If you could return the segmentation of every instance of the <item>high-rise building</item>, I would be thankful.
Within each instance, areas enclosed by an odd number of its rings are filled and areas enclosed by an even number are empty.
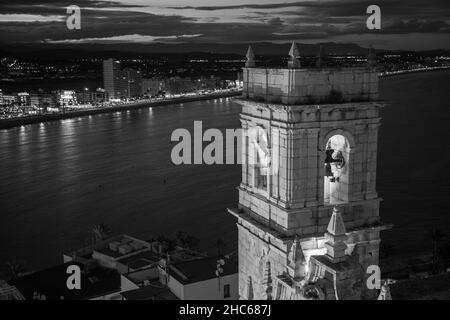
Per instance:
[[[244,132],[242,151],[242,181],[239,187],[239,206],[228,211],[237,218],[239,262],[239,294],[241,299],[375,299],[379,290],[367,285],[369,265],[377,269],[379,257],[380,231],[390,227],[381,223],[379,213],[381,199],[376,192],[377,139],[380,122],[379,110],[386,104],[378,100],[378,75],[373,65],[347,68],[328,68],[322,64],[314,68],[301,68],[299,51],[294,42],[287,67],[278,69],[259,68],[255,66],[253,51],[249,49],[246,66],[243,70],[244,83],[243,96],[237,100],[242,106],[241,121]]]
[[[108,59],[103,61],[103,71],[104,89],[108,95],[109,99],[119,99],[124,95],[122,81],[121,70],[121,66],[120,62],[113,59]]]
[[[141,95],[142,87],[142,76],[141,71],[132,69],[130,68],[126,68],[122,70],[122,78],[125,83],[126,87],[125,93],[125,97],[130,98],[132,98],[137,97]]]
[[[113,99],[132,98],[141,95],[142,76],[141,71],[128,68],[122,70],[120,61],[112,59],[108,59],[103,61],[103,70],[104,88],[107,94],[109,99]]]

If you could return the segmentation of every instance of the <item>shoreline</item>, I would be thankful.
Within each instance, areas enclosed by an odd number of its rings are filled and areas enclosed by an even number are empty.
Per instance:
[[[201,96],[173,98],[173,99],[157,101],[139,101],[116,106],[96,108],[84,110],[74,111],[63,113],[40,115],[9,119],[4,119],[0,120],[0,130],[5,129],[9,129],[24,125],[55,121],[91,115],[125,111],[153,107],[158,107],[182,103],[210,100],[221,98],[236,97],[242,95],[242,91],[234,91],[223,93],[209,94]]]
[[[444,67],[440,67],[428,68],[429,69],[424,68],[418,69],[406,70],[402,70],[393,72],[385,73],[380,73],[379,76],[381,78],[385,78],[402,75],[417,73],[422,73],[438,71],[449,70],[450,68],[450,66],[442,66]]]
[[[201,96],[173,98],[172,99],[157,101],[138,101],[110,107],[102,107],[83,110],[71,111],[64,113],[49,114],[23,117],[10,119],[0,119],[0,130],[13,128],[24,125],[63,120],[78,117],[100,114],[125,111],[151,107],[158,107],[175,104],[209,100],[220,98],[237,97],[242,94],[242,90],[237,91],[222,93],[209,94]],[[387,78],[416,73],[424,73],[428,72],[450,70],[450,66],[448,67],[438,67],[430,69],[423,69],[403,70],[390,73],[379,74],[379,78]]]

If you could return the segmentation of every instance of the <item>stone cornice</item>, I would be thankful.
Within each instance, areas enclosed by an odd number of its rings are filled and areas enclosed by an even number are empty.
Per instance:
[[[240,97],[232,100],[244,106],[266,109],[273,111],[298,112],[315,112],[319,109],[328,112],[336,108],[343,109],[356,108],[361,109],[365,107],[368,108],[381,108],[389,105],[389,101],[383,100],[363,101],[359,101],[339,103],[324,103],[310,104],[290,105],[273,103],[261,102],[251,100]]]

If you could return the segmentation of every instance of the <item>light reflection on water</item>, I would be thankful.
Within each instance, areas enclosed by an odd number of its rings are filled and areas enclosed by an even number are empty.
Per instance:
[[[204,127],[237,127],[239,107],[229,102],[229,114],[218,114],[207,101],[174,106],[134,110],[25,126],[2,131],[0,138],[1,177],[8,182],[0,184],[0,196],[2,207],[0,218],[0,261],[24,258],[36,267],[61,262],[61,251],[82,246],[90,228],[99,223],[107,223],[116,233],[129,233],[145,239],[164,233],[170,234],[180,230],[185,230],[199,237],[207,249],[220,236],[230,235],[230,245],[236,240],[234,219],[226,213],[226,208],[236,204],[240,170],[239,166],[173,166],[170,159],[171,144],[170,135],[173,130],[180,127],[191,129],[194,120],[204,120]],[[211,226],[204,231],[203,224]]]
[[[170,234],[182,229],[201,239],[203,247],[210,249],[218,237],[223,238],[232,250],[237,241],[235,220],[226,212],[226,208],[236,206],[238,197],[235,187],[240,183],[240,166],[173,166],[170,159],[171,144],[170,135],[176,127],[192,130],[194,120],[203,120],[203,128],[236,128],[240,126],[239,117],[240,107],[229,99],[215,100],[135,110],[25,126],[0,131],[0,262],[24,258],[36,267],[61,262],[61,252],[82,246],[91,227],[99,223],[106,223],[117,233],[128,233],[144,239],[161,234]],[[383,98],[393,102],[381,112],[383,118],[379,138],[377,191],[384,200],[381,205],[381,215],[384,221],[393,222],[397,229],[382,233],[382,241],[394,244],[397,253],[411,253],[429,248],[428,231],[437,226],[445,232],[450,229],[450,223],[445,201],[450,191],[450,150],[446,148],[450,119],[446,104],[441,102],[450,100],[447,86],[450,73],[435,72],[383,79],[380,88]]]

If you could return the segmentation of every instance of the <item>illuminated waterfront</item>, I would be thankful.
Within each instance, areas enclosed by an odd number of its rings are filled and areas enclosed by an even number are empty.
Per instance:
[[[1,168],[0,201],[2,205],[0,216],[0,262],[16,259],[26,259],[34,268],[61,262],[61,252],[82,246],[88,233],[94,224],[107,223],[115,233],[129,233],[144,239],[161,234],[170,234],[180,230],[185,230],[201,239],[203,248],[213,250],[217,238],[224,238],[231,250],[235,245],[236,233],[235,220],[226,213],[226,207],[235,205],[240,174],[240,166],[173,166],[170,160],[170,135],[175,128],[192,128],[193,120],[202,120],[205,128],[236,128],[240,126],[238,115],[240,108],[230,99],[223,98],[209,101],[194,102],[162,108],[153,108],[82,117],[20,127],[0,131],[0,156]],[[395,243],[397,253],[412,253],[430,249],[430,229],[439,225],[445,232],[449,228],[446,210],[442,201],[450,190],[450,175],[447,170],[450,158],[446,142],[449,121],[446,102],[450,98],[447,88],[450,71],[437,71],[429,73],[407,75],[383,79],[381,83],[382,98],[393,101],[383,112],[383,124],[380,131],[378,174],[378,192],[384,200],[381,205],[381,216],[387,222],[394,222],[397,228],[383,234],[383,241]]]

